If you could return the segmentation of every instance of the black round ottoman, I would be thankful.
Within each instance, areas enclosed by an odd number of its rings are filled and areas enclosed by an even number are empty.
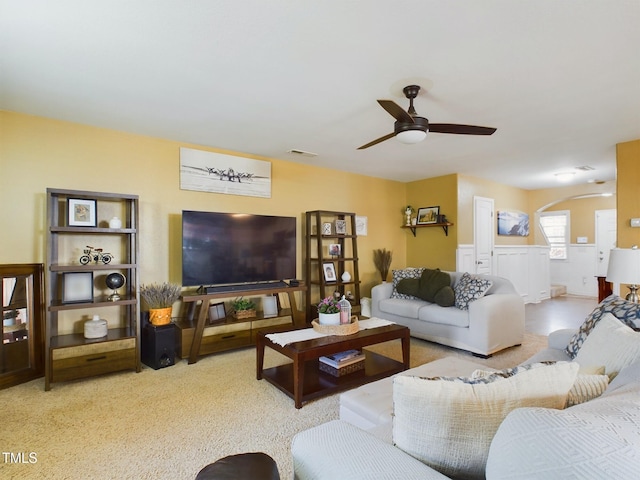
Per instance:
[[[195,480],[238,480],[242,479],[261,480],[280,480],[276,462],[267,454],[260,452],[246,453],[228,456],[206,466],[198,473]]]

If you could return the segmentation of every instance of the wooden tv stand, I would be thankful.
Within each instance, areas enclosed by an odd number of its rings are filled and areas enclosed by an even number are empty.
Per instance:
[[[275,322],[270,322],[269,318],[258,317],[241,320],[229,320],[221,326],[232,325],[234,331],[232,335],[221,335],[219,339],[213,339],[220,342],[219,348],[209,348],[206,352],[201,351],[204,330],[207,326],[208,311],[211,301],[242,296],[255,296],[287,293],[291,310],[285,309],[279,312],[277,319],[283,316],[291,316],[291,327],[306,327],[306,317],[305,312],[298,309],[295,297],[295,292],[302,292],[306,291],[307,286],[302,283],[297,286],[282,286],[260,289],[235,290],[230,292],[224,292],[205,294],[185,294],[181,298],[187,312],[186,318],[177,325],[184,332],[190,327],[195,328],[189,351],[188,364],[196,363],[201,354],[254,345],[256,336],[260,330],[272,328]],[[194,318],[199,306],[197,319]]]

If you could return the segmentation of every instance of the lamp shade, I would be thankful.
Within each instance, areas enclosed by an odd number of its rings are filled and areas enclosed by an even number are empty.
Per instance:
[[[413,144],[418,143],[425,139],[427,134],[425,131],[416,129],[408,129],[397,133],[395,137],[399,142],[407,144]]]
[[[609,282],[623,284],[631,284],[635,285],[640,284],[640,250],[636,248],[628,249],[617,249],[611,249],[610,253],[606,280]]]

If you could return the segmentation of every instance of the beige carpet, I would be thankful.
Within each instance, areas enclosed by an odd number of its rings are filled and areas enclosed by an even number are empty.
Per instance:
[[[32,451],[36,454],[37,463],[8,463],[0,457],[0,479],[192,479],[203,466],[225,455],[253,451],[264,451],[276,460],[283,480],[293,478],[289,447],[292,437],[298,432],[320,423],[338,418],[338,395],[315,400],[296,410],[291,399],[266,382],[255,380],[255,349],[245,349],[206,357],[192,366],[181,360],[177,365],[157,371],[146,367],[139,374],[128,372],[74,382],[55,384],[50,392],[45,392],[42,379],[0,391],[0,447],[3,452],[24,453],[27,462]],[[469,354],[412,338],[412,367],[449,355],[459,355],[494,368],[503,368],[518,364],[546,345],[546,338],[526,333],[524,345],[506,350],[487,360],[478,359]],[[390,342],[374,348],[400,358],[400,342]],[[266,368],[288,360],[268,349],[265,361]]]

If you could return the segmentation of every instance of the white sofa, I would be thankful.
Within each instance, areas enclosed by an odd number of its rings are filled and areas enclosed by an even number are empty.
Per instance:
[[[640,361],[623,368],[610,384],[603,395],[590,401],[561,410],[535,407],[520,408],[511,412],[501,424],[491,442],[485,472],[487,479],[557,479],[574,478],[599,480],[603,478],[636,479],[640,463]],[[392,379],[384,379],[341,395],[341,420],[326,423],[300,433],[293,438],[292,449],[295,480],[345,479],[398,480],[449,478],[391,444]],[[478,366],[466,360],[446,358],[406,371],[400,375],[468,374]],[[569,360],[563,350],[574,331],[563,330],[551,335],[548,347],[524,363],[547,359]],[[364,422],[358,427],[343,419],[343,399],[354,392],[361,394],[350,407],[352,415],[348,421]]]
[[[373,317],[386,319],[409,327],[412,336],[456,348],[469,351],[478,356],[487,357],[498,351],[522,343],[525,317],[524,301],[510,281],[504,278],[486,275],[481,278],[491,280],[493,284],[484,296],[470,303],[467,311],[454,307],[444,307],[418,299],[392,298],[394,286],[391,282],[373,286],[371,308]],[[456,284],[462,276],[463,272],[448,272],[451,277],[451,287],[455,289]]]

